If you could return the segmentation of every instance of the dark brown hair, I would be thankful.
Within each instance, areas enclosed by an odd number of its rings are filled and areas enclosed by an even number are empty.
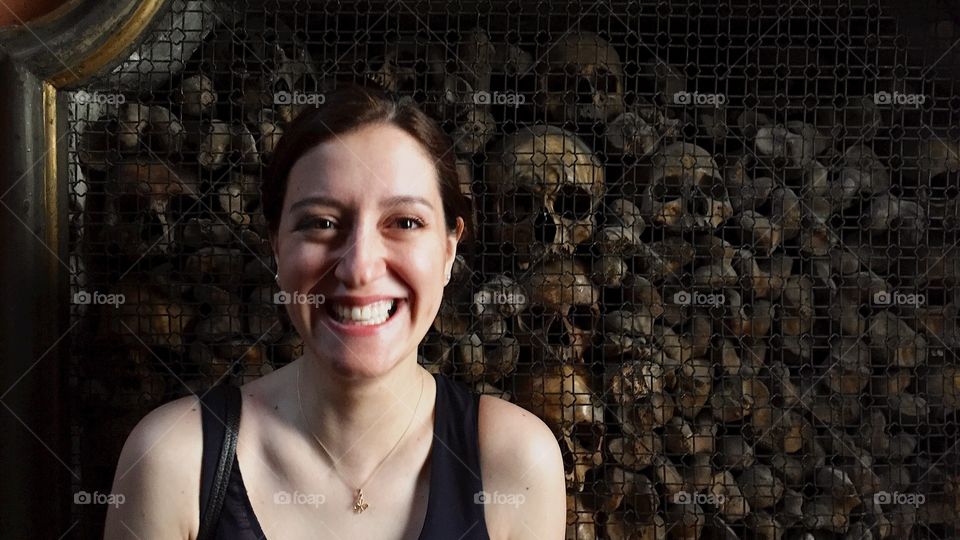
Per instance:
[[[372,123],[388,123],[401,128],[418,141],[435,164],[445,222],[449,232],[456,232],[456,217],[463,217],[464,229],[460,243],[471,242],[476,225],[472,202],[460,190],[453,143],[436,122],[412,102],[395,100],[378,87],[341,82],[335,90],[324,94],[324,104],[307,108],[298,115],[281,137],[261,184],[261,206],[271,235],[277,235],[289,174],[296,161],[312,148],[336,136]]]

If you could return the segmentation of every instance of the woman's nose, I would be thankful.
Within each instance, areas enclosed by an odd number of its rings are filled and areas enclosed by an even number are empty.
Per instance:
[[[353,227],[351,233],[343,245],[335,271],[336,278],[352,289],[358,289],[380,276],[384,268],[384,247],[381,236],[375,227],[368,227],[361,223],[357,223]]]

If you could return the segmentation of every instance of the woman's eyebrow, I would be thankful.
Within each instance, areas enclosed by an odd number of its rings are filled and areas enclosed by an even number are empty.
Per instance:
[[[344,205],[337,200],[328,196],[318,195],[313,195],[315,196],[306,197],[291,205],[290,210],[292,212],[302,207],[313,206],[330,206],[343,209]]]
[[[342,209],[346,206],[336,199],[322,195],[316,195],[304,198],[291,205],[290,211],[292,212],[302,207],[318,205],[323,206],[330,206]],[[418,196],[402,195],[387,198],[381,201],[380,207],[385,208],[389,208],[407,204],[420,204],[425,206],[431,210],[435,210],[433,206],[427,199]]]
[[[433,205],[425,198],[417,196],[394,196],[381,201],[381,207],[393,207],[405,204],[420,204],[425,206],[431,210],[434,210]]]

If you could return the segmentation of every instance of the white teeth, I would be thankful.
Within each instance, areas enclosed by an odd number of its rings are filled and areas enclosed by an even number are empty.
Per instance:
[[[393,300],[388,301],[380,301],[364,306],[351,306],[333,305],[332,310],[340,322],[346,322],[351,324],[368,325],[372,325],[381,324],[389,318],[389,312],[397,301]]]

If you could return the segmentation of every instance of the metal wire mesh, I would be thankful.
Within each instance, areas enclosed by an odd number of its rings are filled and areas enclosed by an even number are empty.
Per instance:
[[[957,524],[958,305],[960,189],[953,46],[960,33],[949,5],[929,3],[926,17],[907,17],[897,6],[745,2],[451,3],[398,2],[320,3],[280,2],[185,3],[160,31],[172,45],[74,95],[71,124],[71,236],[76,318],[83,323],[73,342],[77,490],[108,492],[123,439],[146,412],[168,400],[228,380],[243,384],[301,355],[302,343],[283,312],[258,198],[259,179],[280,134],[296,114],[344,81],[376,82],[434,115],[455,142],[463,189],[473,200],[481,226],[474,260],[459,260],[436,322],[421,346],[421,363],[486,393],[512,400],[543,417],[561,442],[567,471],[568,538],[831,537],[955,537]],[[98,535],[103,506],[76,505],[87,535]],[[932,40],[924,56],[897,22]]]

